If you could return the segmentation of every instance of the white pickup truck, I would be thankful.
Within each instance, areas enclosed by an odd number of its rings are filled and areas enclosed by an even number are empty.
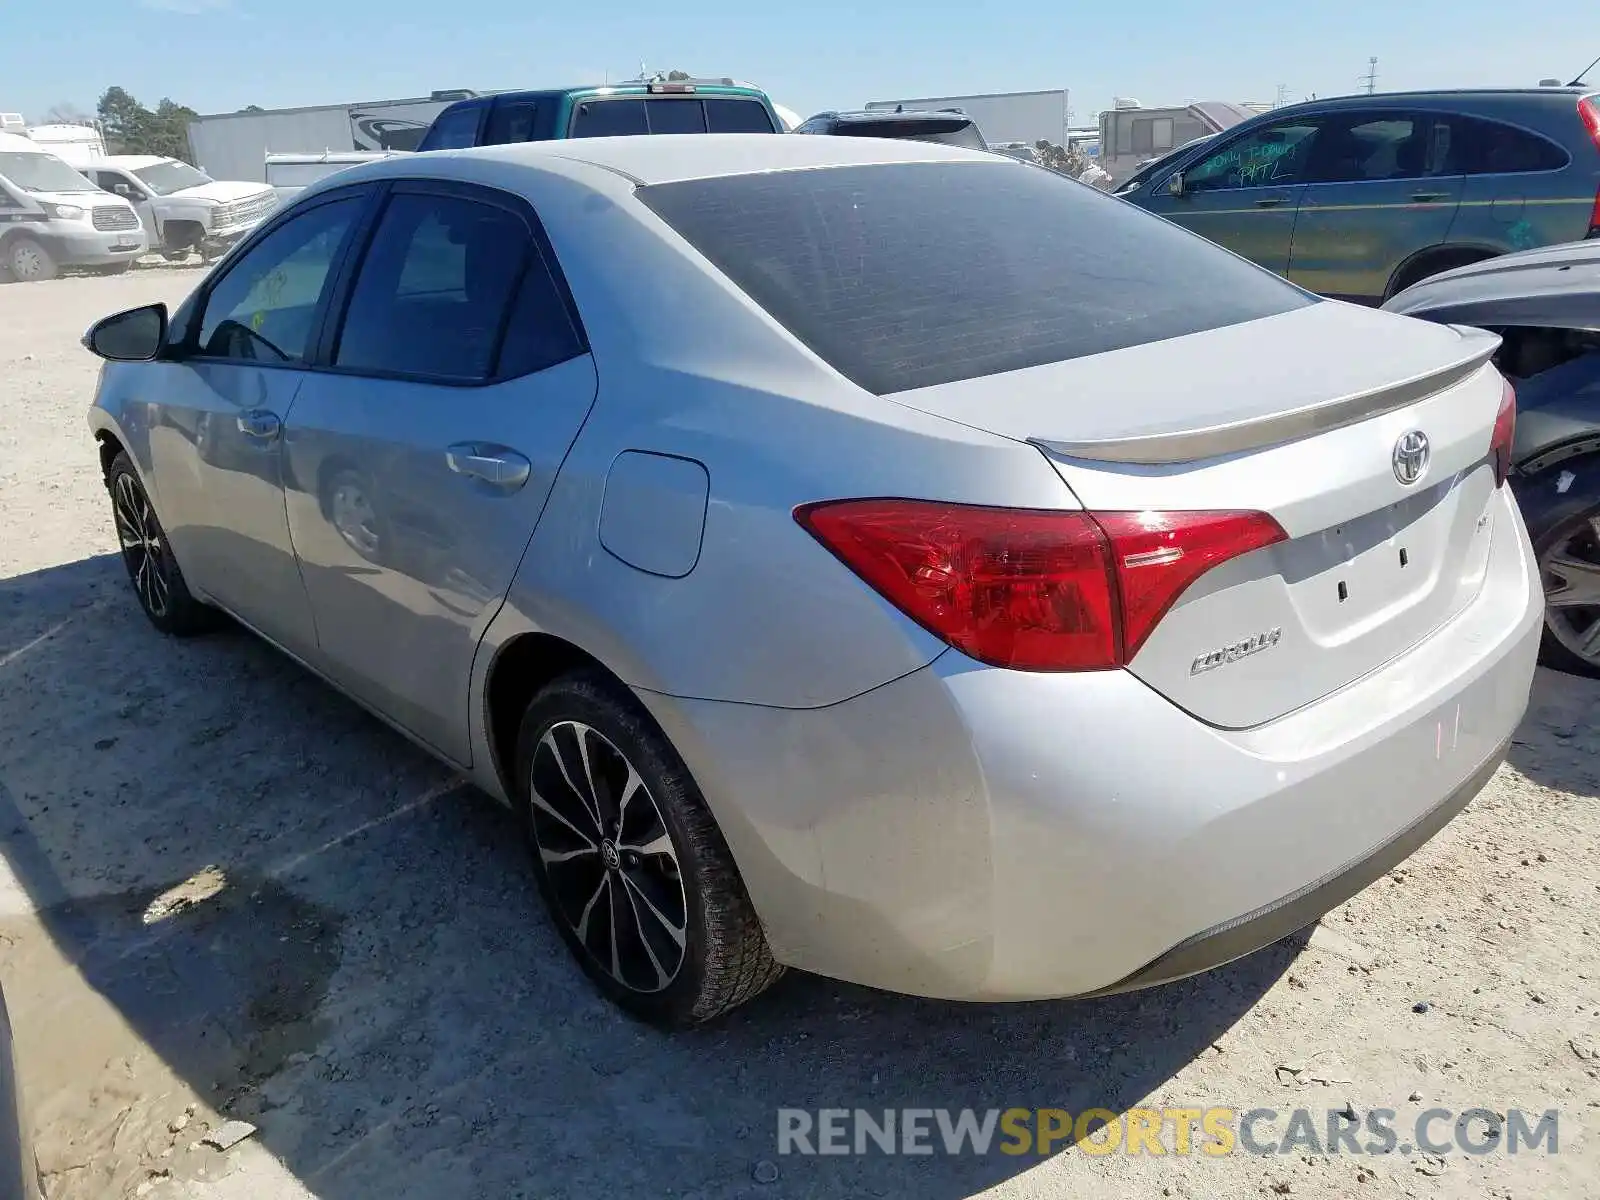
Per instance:
[[[102,189],[122,197],[135,207],[153,249],[171,260],[182,259],[195,250],[208,262],[257,226],[280,203],[275,189],[262,183],[214,180],[194,167],[173,159],[138,155],[108,156],[81,170]]]

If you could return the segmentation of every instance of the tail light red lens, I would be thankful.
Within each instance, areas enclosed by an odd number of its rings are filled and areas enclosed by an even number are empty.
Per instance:
[[[1247,512],[1070,512],[992,508],[913,500],[876,499],[825,502],[796,509],[797,521],[883,597],[936,636],[980,662],[1019,670],[1078,671],[1114,669],[1129,662],[1173,603],[1203,573],[1225,561],[1286,538],[1270,515]]]
[[[1579,116],[1596,147],[1600,150],[1600,108],[1593,97],[1586,96],[1580,99],[1577,104]]]
[[[1491,453],[1494,464],[1496,487],[1502,486],[1508,476],[1511,464],[1517,410],[1515,390],[1508,380],[1503,385],[1503,395],[1494,425],[1491,443]]]

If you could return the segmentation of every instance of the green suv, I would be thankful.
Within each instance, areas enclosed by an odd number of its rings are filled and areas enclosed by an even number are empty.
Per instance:
[[[1118,191],[1122,198],[1195,231],[1315,293],[1374,305],[1424,277],[1496,255],[1600,235],[1600,97],[1583,87],[1360,95],[1279,108],[1229,129]]]
[[[419,152],[521,142],[599,136],[702,133],[778,133],[785,129],[764,92],[730,79],[636,81],[612,85],[497,93],[458,101],[438,113],[418,147]]]

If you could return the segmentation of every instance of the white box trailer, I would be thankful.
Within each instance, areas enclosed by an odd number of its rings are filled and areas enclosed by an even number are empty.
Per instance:
[[[189,124],[189,142],[196,165],[215,178],[266,182],[265,165],[268,155],[414,150],[436,115],[451,102],[475,93],[456,91],[419,98],[275,110],[249,111],[201,116]]]
[[[1025,143],[1031,146],[1042,140],[1064,147],[1068,134],[1068,90],[1052,90],[875,101],[868,102],[865,107],[870,111],[893,111],[897,108],[912,111],[957,109],[977,123],[986,141],[993,143]]]

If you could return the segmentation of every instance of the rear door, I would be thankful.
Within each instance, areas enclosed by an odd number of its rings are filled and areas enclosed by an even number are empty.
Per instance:
[[[1460,142],[1447,118],[1424,112],[1363,112],[1327,117],[1314,151],[1294,233],[1288,275],[1291,280],[1319,294],[1370,304],[1382,303],[1397,269],[1417,252],[1447,241],[1461,198],[1464,179]]]
[[[1591,170],[1572,169],[1569,151],[1532,130],[1478,116],[1456,115],[1450,119],[1463,147],[1466,173],[1463,205],[1452,240],[1479,247],[1512,251],[1584,239],[1594,207],[1596,175],[1591,152]]]
[[[506,592],[558,471],[594,400],[597,379],[570,301],[534,212],[522,199],[480,187],[407,180],[389,194],[353,280],[340,286],[343,320],[319,353],[326,368],[307,378],[284,433],[288,526],[316,619],[322,666],[344,686],[456,762],[470,761],[467,690],[472,654]]]
[[[1140,202],[1141,206],[1173,221],[1280,275],[1287,271],[1298,208],[1310,156],[1319,133],[1319,118],[1306,117],[1262,126],[1238,136],[1213,150],[1183,173],[1184,191],[1177,196],[1161,191]]]

